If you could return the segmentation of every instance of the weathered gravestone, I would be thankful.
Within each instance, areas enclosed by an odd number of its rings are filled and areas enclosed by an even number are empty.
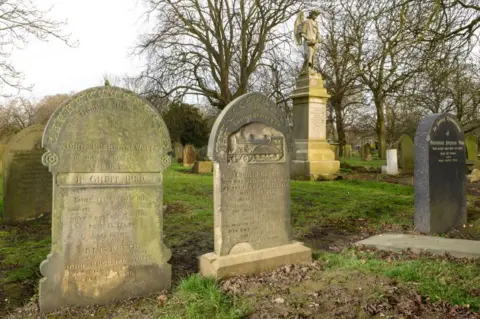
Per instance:
[[[343,157],[348,159],[352,157],[352,146],[348,144],[344,146]]]
[[[361,159],[364,161],[370,161],[372,160],[371,149],[372,149],[370,143],[366,143],[363,147],[362,145]]]
[[[402,169],[402,173],[408,173],[413,172],[414,166],[414,145],[413,141],[409,135],[403,134],[400,138],[398,144],[398,166]]]
[[[382,166],[382,172],[383,174],[383,170],[385,174],[392,175],[398,175],[398,165],[397,150],[395,149],[391,149],[386,151],[387,160],[387,164],[384,169]]]
[[[144,295],[170,287],[171,279],[171,266],[167,263],[172,253],[163,243],[163,221],[162,210],[163,194],[162,173],[172,162],[168,153],[171,149],[169,133],[160,115],[150,104],[129,91],[110,86],[82,90],[54,112],[48,123],[43,138],[43,146],[48,150],[41,159],[53,175],[52,247],[47,259],[39,266],[43,277],[40,281],[39,300],[41,312],[50,311],[68,305],[99,304],[134,296]]]
[[[466,175],[465,142],[463,131],[455,117],[449,114],[433,114],[425,117],[418,126],[415,138],[415,166],[414,177],[415,199],[415,226],[418,231],[426,233],[444,233],[454,228],[462,228],[466,221]]]
[[[0,173],[3,174],[3,157],[5,153],[6,149],[7,151],[7,146],[6,144],[2,144],[1,146],[0,144]]]
[[[476,136],[471,134],[467,134],[465,137],[466,148],[467,156],[467,160],[473,162],[477,160],[478,146],[478,140]]]
[[[195,163],[196,159],[196,151],[194,146],[189,144],[186,144],[184,148],[183,161],[183,165],[186,166],[191,166]]]
[[[184,149],[183,145],[179,142],[175,142],[174,145],[174,153],[176,161],[179,162],[179,163],[183,161],[183,155]]]
[[[41,145],[42,137],[44,129],[44,125],[35,125],[26,128],[14,136],[11,140],[3,157],[3,196],[4,210],[3,221],[6,223],[13,223],[25,221],[37,218],[45,214],[50,214],[52,209],[52,184],[51,177],[47,168],[42,165],[41,157],[44,152]]]
[[[214,242],[215,252],[206,254],[200,257],[200,271],[202,275],[223,278],[236,275],[250,275],[286,264],[311,262],[311,250],[291,240],[290,219],[290,168],[292,141],[287,121],[279,108],[264,95],[257,93],[249,93],[236,99],[227,106],[218,117],[211,132],[208,148],[208,155],[214,164]]]
[[[210,161],[196,161],[192,169],[193,173],[198,174],[207,173],[211,173],[213,170],[213,163]]]

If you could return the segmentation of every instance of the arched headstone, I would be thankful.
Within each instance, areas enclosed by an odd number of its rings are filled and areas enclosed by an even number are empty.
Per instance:
[[[398,144],[398,162],[399,166],[402,170],[403,173],[413,172],[414,166],[414,144],[412,139],[408,135],[404,134],[400,138]]]
[[[476,136],[472,134],[468,134],[465,136],[466,148],[467,156],[467,160],[473,162],[477,160],[478,146],[478,140]]]
[[[34,219],[51,212],[52,208],[52,183],[50,175],[47,168],[42,165],[41,159],[44,152],[41,143],[44,130],[44,125],[35,125],[26,128],[14,136],[9,143],[3,157],[3,221],[6,223],[15,223]]]
[[[186,166],[193,166],[196,160],[196,151],[194,146],[189,144],[186,144],[184,148],[183,161],[183,165]]]
[[[69,305],[82,305],[99,304],[130,297],[150,294],[170,287],[171,280],[170,251],[163,243],[163,193],[162,172],[171,164],[171,157],[167,154],[171,151],[170,138],[165,123],[153,106],[130,91],[110,86],[87,89],[77,94],[56,110],[48,122],[43,139],[43,145],[47,151],[42,158],[44,165],[48,166],[53,178],[52,251],[39,267],[43,276],[40,281],[39,300],[41,311],[50,311]]]
[[[370,143],[366,143],[366,144],[362,146],[362,155],[361,159],[364,161],[371,161],[372,159],[371,150],[372,148]]]
[[[183,145],[179,142],[175,142],[174,145],[174,150],[175,158],[177,161],[178,162],[182,162],[183,160],[183,153],[184,149]]]
[[[432,114],[423,118],[418,127],[415,138],[415,166],[414,177],[415,199],[415,226],[418,231],[426,233],[444,233],[454,228],[462,228],[466,221],[466,172],[465,141],[463,130],[455,117],[449,114]]]
[[[211,132],[208,148],[208,157],[214,162],[214,242],[215,252],[200,256],[200,272],[204,275],[222,278],[234,275],[259,273],[264,270],[275,268],[284,264],[307,262],[311,261],[311,251],[302,245],[292,242],[290,219],[290,172],[292,141],[288,124],[281,110],[264,95],[257,93],[249,93],[236,99],[227,106],[218,117]]]

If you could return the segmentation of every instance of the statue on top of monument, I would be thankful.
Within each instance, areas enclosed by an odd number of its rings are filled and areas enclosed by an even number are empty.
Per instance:
[[[320,15],[319,11],[312,10],[305,21],[303,12],[300,13],[295,22],[294,31],[294,35],[297,45],[302,45],[303,42],[304,50],[304,61],[302,71],[311,73],[315,73],[314,67],[314,63],[315,49],[316,44],[320,42],[320,38],[316,18]]]

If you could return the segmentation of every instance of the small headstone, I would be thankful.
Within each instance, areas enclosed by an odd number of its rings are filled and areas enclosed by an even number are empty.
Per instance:
[[[370,161],[372,160],[371,149],[372,149],[370,144],[368,143],[366,143],[362,148],[362,160],[365,161]]]
[[[162,172],[171,164],[171,158],[168,154],[171,150],[169,133],[165,124],[155,108],[132,92],[111,86],[87,89],[75,95],[52,115],[43,136],[43,145],[47,151],[42,158],[44,165],[48,166],[53,180],[52,245],[50,253],[40,266],[43,277],[40,281],[39,300],[41,312],[48,312],[65,306],[98,304],[157,292],[170,287],[171,280],[170,251],[163,243],[163,195]]]
[[[399,138],[398,149],[398,162],[399,166],[402,170],[402,173],[409,173],[413,172],[414,166],[414,144],[412,139],[408,135],[404,134]]]
[[[208,155],[214,164],[214,242],[215,252],[200,256],[200,274],[222,278],[236,275],[245,275],[254,274],[286,264],[311,262],[311,250],[298,243],[292,242],[290,212],[290,169],[292,142],[288,123],[280,108],[263,94],[249,93],[238,98],[229,104],[218,117],[211,132],[208,148]]]
[[[465,137],[466,148],[467,156],[467,160],[473,162],[477,160],[478,146],[478,140],[476,136],[472,134],[467,134]]]
[[[176,161],[180,163],[183,161],[183,154],[184,150],[183,145],[179,142],[175,142],[174,145],[174,153]]]
[[[199,174],[206,173],[211,173],[213,170],[213,163],[210,161],[196,161],[193,167],[193,173]]]
[[[47,168],[42,165],[42,156],[44,152],[41,143],[44,130],[44,125],[35,125],[26,128],[14,136],[8,145],[3,157],[3,201],[4,205],[3,214],[3,221],[6,223],[15,223],[34,219],[46,214],[50,214],[52,210],[52,184],[51,177]]]
[[[447,114],[433,114],[425,117],[418,126],[415,138],[415,168],[414,175],[415,197],[415,226],[418,231],[425,233],[444,233],[454,228],[462,228],[466,221],[466,174],[465,141],[462,128],[454,116]]]
[[[196,159],[196,151],[194,146],[189,144],[186,144],[184,148],[183,161],[183,165],[186,166],[191,166],[195,163]]]
[[[387,157],[387,161],[386,174],[391,175],[398,175],[397,150],[395,149],[390,149],[389,151],[388,149],[386,153]]]
[[[208,160],[207,153],[208,146],[204,146],[198,149],[197,157],[197,161],[203,161]]]

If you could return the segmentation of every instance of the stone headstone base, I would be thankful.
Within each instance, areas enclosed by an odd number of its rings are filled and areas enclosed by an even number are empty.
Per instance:
[[[340,162],[335,160],[323,161],[305,161],[293,160],[291,167],[291,175],[292,179],[300,179],[303,177],[308,177],[311,179],[334,179],[338,176],[340,169]]]
[[[304,246],[302,243],[297,242],[292,244],[243,253],[218,257],[215,253],[208,253],[199,257],[199,268],[201,276],[212,277],[219,279],[243,275],[254,275],[266,271],[275,269],[284,265],[293,264],[312,263],[312,253],[310,248]]]
[[[469,258],[480,258],[480,242],[472,240],[454,239],[417,235],[391,234],[383,234],[381,235],[374,236],[356,243],[357,246],[363,246],[375,248],[381,250],[400,251],[408,249],[412,250],[414,252],[426,251],[435,254],[442,254],[447,253],[455,257],[460,258],[466,257]]]
[[[193,167],[193,173],[198,174],[206,173],[210,173],[213,172],[213,163],[210,161],[196,161]]]

